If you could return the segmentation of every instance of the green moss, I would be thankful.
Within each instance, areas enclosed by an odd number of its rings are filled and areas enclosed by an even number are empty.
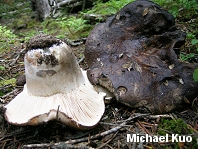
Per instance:
[[[54,22],[47,23],[46,31],[51,34],[56,35],[56,37],[61,38],[67,38],[73,40],[85,37],[87,37],[93,27],[93,26],[88,23],[87,20],[85,20],[81,18],[75,16],[71,16],[69,17],[65,17],[59,18],[55,20],[54,21]],[[59,30],[56,29],[59,28]]]
[[[15,86],[16,82],[16,79],[15,78],[11,78],[11,79],[4,80],[0,80],[0,86],[5,86],[11,84],[13,86]]]
[[[5,20],[15,18],[20,18],[24,15],[26,15],[31,12],[30,1],[26,1],[25,4],[23,0],[3,0],[5,1],[1,2],[0,9],[0,14],[4,14],[0,17]],[[22,3],[22,7],[21,5]]]
[[[170,135],[172,134],[185,135],[193,134],[193,130],[191,130],[183,120],[179,118],[175,120],[171,119],[162,118],[159,125],[158,126],[157,134],[160,136],[165,136],[166,134],[170,134]],[[190,148],[195,149],[193,148],[198,148],[197,139],[196,141],[196,136],[194,136],[192,135],[192,142],[184,142],[184,146],[187,148]],[[174,147],[176,149],[178,148],[179,149],[180,145],[179,142],[175,142]],[[170,146],[166,145],[168,146],[164,146],[164,148],[170,148]],[[171,148],[173,148],[172,146]]]
[[[116,13],[123,7],[127,4],[134,1],[135,0],[121,0],[123,1],[115,0],[111,0],[105,3],[101,3],[100,1],[96,1],[94,7],[92,9],[88,10],[85,11],[85,13],[89,14],[93,14],[108,15],[114,14]]]
[[[0,36],[1,34],[0,39],[0,54],[7,50],[12,46],[13,46],[16,41],[17,41],[17,37],[13,32],[6,28],[8,27],[4,26],[1,26],[0,24]]]
[[[196,69],[195,69],[193,73],[193,77],[194,81],[198,82],[198,68]]]
[[[178,134],[182,135],[191,133],[191,129],[190,131],[187,127],[187,124],[181,119],[179,118],[175,120],[172,120],[171,118],[171,120],[163,118],[162,118],[160,123],[158,127],[159,129],[158,133],[161,135],[163,135],[167,133],[167,131],[168,131],[174,134]]]
[[[157,3],[166,9],[171,13],[174,15],[172,16],[179,18],[183,20],[185,19],[190,20],[192,18],[194,18],[193,15],[198,15],[197,10],[198,12],[198,7],[197,0],[152,0],[156,3]]]
[[[9,85],[15,86],[16,84],[16,79],[15,78],[11,78],[11,79],[0,80],[0,88],[4,86]],[[0,96],[2,96],[6,94],[6,93],[11,91],[12,89],[12,87],[8,87],[10,88],[6,88],[5,92],[4,90],[0,90]]]
[[[21,18],[20,19],[16,19],[13,23],[14,27],[12,28],[17,28],[27,23],[25,20],[26,19]]]

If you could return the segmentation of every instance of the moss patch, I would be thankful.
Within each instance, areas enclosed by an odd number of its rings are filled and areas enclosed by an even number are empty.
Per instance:
[[[15,78],[11,78],[11,79],[4,80],[0,80],[0,86],[5,86],[11,84],[13,86],[15,86],[16,80]]]
[[[162,118],[160,124],[158,125],[158,129],[157,134],[161,136],[165,136],[167,134],[171,135],[174,134],[182,135],[182,136],[184,135],[189,136],[189,135],[194,133],[193,130],[191,130],[188,126],[185,121],[184,122],[181,118],[175,119],[177,120]],[[186,147],[191,148],[193,149],[198,148],[197,139],[196,141],[196,136],[193,136],[192,134],[192,142],[175,142],[174,148],[177,149],[178,149],[183,145],[185,144]],[[169,148],[170,146],[169,147],[165,146],[163,147],[165,148]]]

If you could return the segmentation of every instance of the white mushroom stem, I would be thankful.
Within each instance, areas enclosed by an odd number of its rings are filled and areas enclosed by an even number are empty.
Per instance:
[[[36,125],[40,123],[46,122],[50,120],[58,120],[68,125],[82,129],[86,128],[90,128],[94,126],[98,123],[102,116],[105,108],[103,99],[106,93],[97,93],[94,88],[89,82],[85,71],[81,70],[77,62],[76,58],[69,48],[65,43],[62,43],[58,45],[53,45],[52,47],[43,49],[33,49],[27,52],[25,56],[25,64],[26,84],[23,91],[5,107],[6,109],[5,116],[8,122],[18,125]]]
[[[29,51],[25,56],[25,68],[26,80],[28,92],[30,95],[41,96],[49,96],[53,95],[57,93],[64,93],[69,92],[76,89],[78,87],[83,84],[85,84],[85,76],[83,76],[82,71],[78,64],[75,56],[72,52],[68,50],[68,46],[64,43],[63,43],[58,46],[54,46],[48,49],[37,49]],[[47,61],[49,64],[46,64]]]

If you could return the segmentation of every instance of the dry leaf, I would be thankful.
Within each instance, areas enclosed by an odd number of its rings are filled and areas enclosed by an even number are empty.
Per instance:
[[[146,7],[143,12],[142,15],[142,16],[146,16],[148,13],[149,8],[147,7]]]

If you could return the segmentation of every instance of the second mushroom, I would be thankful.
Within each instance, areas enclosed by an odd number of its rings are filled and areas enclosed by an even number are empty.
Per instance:
[[[123,7],[118,13],[113,16],[108,18],[106,22],[98,24],[89,35],[86,42],[85,57],[89,68],[88,73],[88,78],[92,84],[99,85],[107,89],[112,92],[118,101],[133,108],[137,108],[144,112],[158,113],[166,113],[177,109],[181,109],[194,100],[198,95],[198,83],[193,80],[193,72],[198,66],[197,64],[183,62],[179,60],[177,55],[181,46],[185,43],[185,33],[176,28],[174,17],[168,12],[162,9],[159,5],[147,0],[137,0]]]

